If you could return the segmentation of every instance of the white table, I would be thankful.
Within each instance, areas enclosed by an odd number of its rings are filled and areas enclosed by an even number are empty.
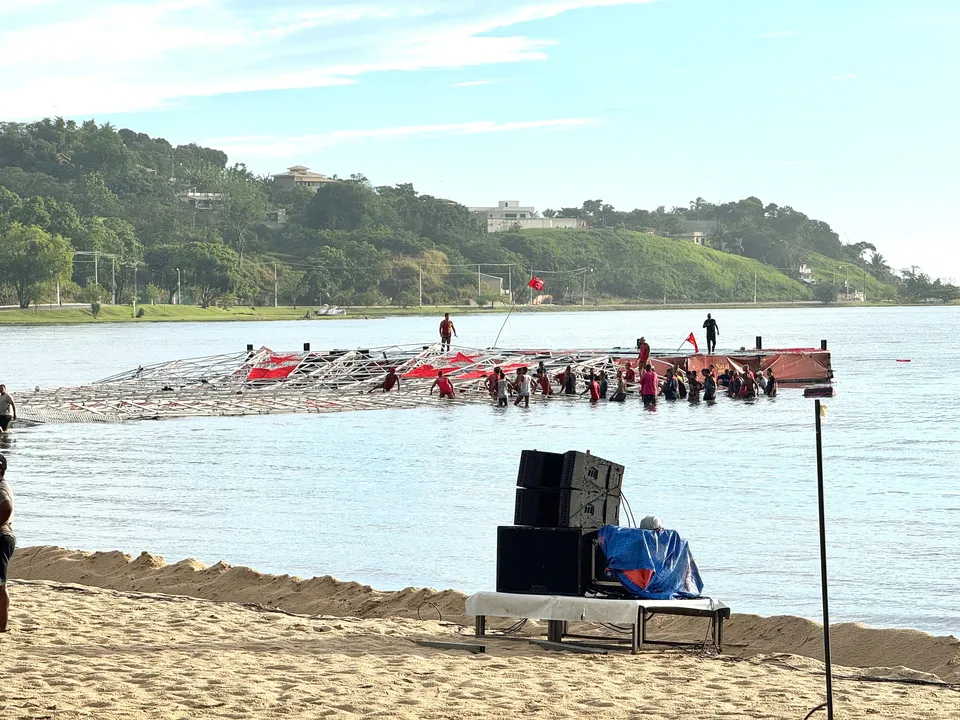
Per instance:
[[[662,614],[710,618],[713,642],[719,652],[722,648],[722,621],[730,617],[730,608],[722,602],[709,598],[682,600],[607,599],[603,598],[485,592],[480,592],[467,597],[466,614],[475,617],[475,633],[478,638],[486,635],[486,616],[517,618],[528,618],[548,621],[548,639],[559,643],[566,634],[566,622],[604,623],[630,625],[632,629],[631,647],[635,655],[644,644],[684,645],[688,643],[646,639],[646,621],[655,615]]]

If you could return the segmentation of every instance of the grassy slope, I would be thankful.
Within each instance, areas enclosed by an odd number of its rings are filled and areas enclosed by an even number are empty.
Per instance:
[[[42,306],[38,309],[0,311],[0,324],[13,325],[75,323],[136,322],[167,321],[227,321],[297,319],[303,316],[305,309],[288,307],[274,308],[270,307],[262,308],[238,307],[225,310],[218,308],[203,308],[185,305],[142,305],[144,318],[134,318],[131,306],[118,306],[102,305],[98,318],[94,318],[89,308],[74,308],[48,309]]]
[[[897,301],[897,291],[895,287],[881,283],[870,275],[864,273],[860,267],[815,253],[810,253],[808,261],[815,279],[827,282],[836,282],[842,287],[846,268],[846,276],[851,288],[857,291],[862,291],[866,285],[866,297],[868,302],[891,301]]]
[[[669,302],[721,301],[726,302],[752,302],[754,294],[754,278],[756,274],[758,300],[764,301],[802,301],[811,299],[808,288],[776,270],[756,261],[698,246],[690,242],[623,230],[528,230],[521,233],[538,247],[545,247],[553,257],[567,258],[582,267],[599,267],[599,272],[611,272],[637,278],[637,296],[631,300],[662,300],[665,291]]]

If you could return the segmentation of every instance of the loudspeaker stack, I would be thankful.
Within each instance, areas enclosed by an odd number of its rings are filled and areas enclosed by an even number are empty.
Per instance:
[[[602,525],[618,525],[623,466],[585,453],[571,451],[562,454],[528,450],[522,452],[518,474],[514,526],[498,527],[497,560],[497,592],[567,595],[582,595],[588,590],[593,578],[593,567],[605,567],[605,559],[594,557],[599,551],[594,541]]]

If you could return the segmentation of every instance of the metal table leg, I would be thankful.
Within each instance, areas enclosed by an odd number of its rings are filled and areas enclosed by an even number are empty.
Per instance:
[[[718,613],[716,617],[717,629],[717,634],[716,641],[717,649],[718,653],[722,653],[723,639],[723,617]]]
[[[481,637],[485,636],[485,616],[481,615],[475,617],[475,637]]]
[[[564,622],[555,620],[548,620],[548,640],[552,642],[561,642],[564,634],[563,630]]]

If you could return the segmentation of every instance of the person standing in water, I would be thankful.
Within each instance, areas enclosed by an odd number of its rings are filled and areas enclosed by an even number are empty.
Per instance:
[[[707,346],[708,354],[713,354],[716,347],[716,339],[719,332],[717,323],[709,312],[702,326],[706,331]]]
[[[441,340],[441,351],[449,351],[451,344],[451,338],[457,335],[454,324],[450,317],[449,313],[445,313],[444,318],[440,324],[439,329]]]
[[[616,377],[617,387],[615,392],[609,399],[614,402],[624,402],[626,398],[626,381],[624,375],[624,371],[618,368]]]
[[[497,366],[496,371],[496,390],[498,405],[498,407],[507,407],[508,405],[509,382],[506,377],[501,368]]]
[[[764,389],[766,396],[771,397],[775,397],[777,394],[778,383],[771,367],[766,370],[766,385]]]
[[[523,403],[525,407],[529,407],[529,403],[531,388],[531,379],[529,374],[527,368],[521,368],[516,385],[517,389],[517,397],[514,403],[515,406]]]
[[[438,371],[438,375],[430,389],[430,394],[432,395],[434,388],[439,389],[439,397],[442,399],[453,399],[455,396],[454,388],[450,380],[446,377],[444,375],[442,371]]]
[[[657,395],[659,391],[659,381],[657,373],[653,369],[651,364],[647,363],[644,368],[644,372],[641,374],[640,381],[641,396],[644,407],[654,407],[657,403]]]
[[[7,432],[9,425],[17,416],[17,410],[16,405],[12,398],[7,391],[5,385],[0,384],[0,433]]]

